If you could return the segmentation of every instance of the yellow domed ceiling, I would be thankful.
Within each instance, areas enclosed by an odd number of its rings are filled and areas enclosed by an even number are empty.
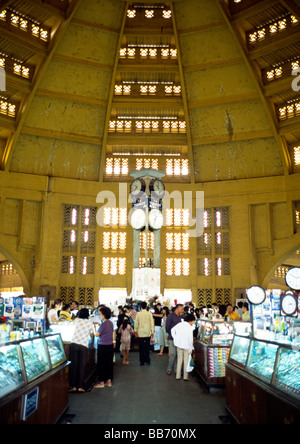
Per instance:
[[[294,167],[294,148],[300,140],[299,122],[300,116],[299,94],[292,89],[292,68],[299,66],[300,42],[299,7],[295,1],[205,0],[130,2],[119,0],[74,0],[18,1],[2,1],[0,21],[1,62],[6,72],[6,90],[1,93],[0,141],[1,167],[5,171],[97,181],[105,179],[105,160],[109,154],[134,152],[180,154],[188,159],[191,183],[292,174]],[[119,130],[112,135],[109,124],[120,116],[125,120],[130,116],[133,128],[137,120],[172,118],[186,122],[186,133],[168,132],[161,127],[155,132],[152,128],[143,132]],[[131,85],[134,91],[141,83],[149,84],[181,86],[180,94],[146,94],[116,95],[115,85]],[[178,50],[176,61],[161,57],[141,56],[141,49],[153,47],[161,51],[164,46]],[[135,59],[120,57],[120,50],[131,47],[136,49]],[[171,17],[156,19],[158,12],[171,10]],[[147,9],[155,12],[154,16],[140,20]],[[137,11],[137,18],[128,16],[128,10]]]
[[[162,229],[161,257],[162,289],[189,289],[196,302],[231,301],[252,284],[268,285],[274,277],[274,270],[300,251],[300,6],[298,0],[167,0],[163,1],[85,0],[3,0],[0,6],[0,251],[18,270],[28,294],[42,294],[41,288],[49,287],[65,301],[79,299],[90,304],[98,299],[99,288],[125,288],[130,295],[132,280],[132,227],[120,221],[130,208],[128,197],[131,170],[150,168],[164,170],[167,193],[190,193],[195,217],[196,192],[205,194],[205,230],[202,236],[188,239],[183,221],[185,207],[177,208],[173,202],[169,214],[173,221]],[[116,196],[116,203],[109,210],[110,223],[99,226],[96,216],[100,201],[97,196],[103,189]],[[88,227],[85,218],[92,221]]]

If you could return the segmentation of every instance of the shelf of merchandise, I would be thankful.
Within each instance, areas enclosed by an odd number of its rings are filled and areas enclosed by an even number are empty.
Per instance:
[[[224,322],[215,322],[206,320],[200,321],[197,339],[195,341],[195,369],[208,388],[215,386],[225,386],[225,366],[227,362],[230,351],[231,344],[233,336],[233,330],[231,325]]]

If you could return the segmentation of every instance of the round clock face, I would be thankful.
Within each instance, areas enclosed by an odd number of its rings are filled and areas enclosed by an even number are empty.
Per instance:
[[[265,300],[266,299],[266,295],[265,291],[262,287],[258,286],[253,286],[247,290],[247,295],[248,301],[252,304],[257,305],[262,304]]]
[[[143,228],[146,224],[146,214],[144,210],[140,209],[137,209],[133,211],[131,218],[131,224],[133,228],[138,230]]]
[[[300,268],[298,267],[297,267],[290,269],[286,274],[285,281],[286,279],[286,283],[291,289],[296,290],[300,290]]]
[[[149,216],[149,225],[154,229],[159,229],[162,227],[163,223],[163,216],[161,212],[157,209],[154,209],[150,211]]]
[[[165,192],[165,187],[162,181],[158,179],[154,179],[150,184],[150,192],[153,192],[157,197],[161,198],[164,196]]]
[[[294,294],[290,291],[288,291],[282,296],[281,305],[281,309],[284,314],[288,316],[291,316],[296,314],[297,310],[298,306],[297,308],[298,302],[297,304],[297,299]]]
[[[133,197],[136,197],[143,193],[145,190],[145,183],[143,179],[136,179],[131,183],[130,188],[130,192]]]

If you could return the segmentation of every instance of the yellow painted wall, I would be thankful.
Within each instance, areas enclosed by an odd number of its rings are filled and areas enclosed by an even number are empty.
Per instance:
[[[67,204],[96,206],[96,195],[102,190],[111,190],[118,196],[118,182],[102,182],[103,177],[106,121],[111,89],[114,82],[112,74],[118,47],[119,35],[126,3],[115,0],[85,0],[78,9],[73,20],[62,38],[34,97],[19,136],[14,146],[9,172],[0,171],[0,251],[16,266],[28,295],[39,295],[40,285],[56,286],[58,296],[60,286],[93,287],[95,301],[99,287],[126,287],[131,290],[132,232],[128,227],[127,274],[123,277],[105,277],[101,274],[102,240],[102,228],[97,226],[97,238],[95,274],[91,276],[61,275],[63,206]],[[236,290],[255,284],[267,285],[274,269],[289,252],[300,246],[300,234],[295,231],[293,201],[299,200],[300,174],[285,176],[278,142],[252,77],[243,61],[239,50],[214,0],[174,1],[177,30],[183,69],[191,137],[190,149],[194,163],[195,185],[166,183],[167,191],[186,190],[205,192],[205,208],[229,206],[230,210],[230,246],[231,276],[198,277],[197,272],[197,239],[191,239],[190,246],[191,273],[189,277],[168,277],[162,274],[162,288],[192,288],[195,302],[198,289],[230,288],[232,300]],[[163,230],[161,260],[164,265],[166,256]],[[134,139],[126,138],[126,144],[134,143]]]

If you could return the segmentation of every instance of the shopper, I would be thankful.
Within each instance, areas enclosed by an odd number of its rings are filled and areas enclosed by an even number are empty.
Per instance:
[[[163,316],[161,304],[158,302],[155,307],[154,309],[154,313],[153,314],[155,327],[154,338],[154,351],[159,351],[160,349],[160,337],[162,320]]]
[[[123,356],[121,346],[121,335],[119,332],[119,330],[125,318],[125,312],[123,307],[122,306],[118,306],[118,310],[119,312],[117,320],[117,327],[116,346],[116,351],[119,352],[120,352],[120,357],[122,357]]]
[[[237,309],[233,311],[237,312],[240,317],[241,318],[242,318],[243,312],[243,302],[241,301],[240,300],[237,304]]]
[[[102,322],[96,334],[98,338],[98,351],[97,356],[98,378],[99,382],[93,387],[98,388],[104,388],[106,383],[108,387],[112,387],[113,375],[113,367],[114,349],[116,345],[116,332],[113,324],[110,320],[111,316],[111,311],[107,306],[102,306],[99,311]]]
[[[168,375],[173,375],[171,374],[176,373],[177,361],[177,351],[175,345],[174,347],[173,338],[171,332],[172,328],[179,323],[183,321],[182,317],[184,310],[184,306],[181,304],[177,304],[173,312],[168,317],[166,323],[166,331],[168,335],[168,338],[170,346],[170,355],[168,363],[167,372]]]
[[[72,321],[72,318],[70,313],[71,307],[69,304],[65,304],[59,314],[59,321]]]
[[[169,309],[166,305],[164,308],[163,306],[162,313],[163,315],[161,328],[160,335],[160,353],[158,353],[158,356],[163,356],[165,346],[166,348],[167,346],[169,357],[170,355],[170,348],[169,346],[168,335],[166,331],[166,324],[167,318],[169,315]]]
[[[244,302],[242,308],[243,313],[242,316],[242,321],[245,322],[250,322],[250,316],[249,307],[247,302]]]
[[[125,317],[121,326],[118,331],[121,337],[120,342],[121,340],[121,346],[123,357],[123,365],[125,365],[129,364],[129,355],[131,344],[131,336],[133,333],[133,329],[131,325],[130,324],[129,318]]]
[[[154,321],[153,317],[151,313],[147,311],[147,303],[142,301],[141,306],[142,310],[137,314],[135,323],[134,330],[138,337],[139,344],[139,348],[140,366],[144,366],[145,364],[150,365],[150,338],[154,336]]]
[[[71,311],[70,309],[72,319],[75,319],[77,317],[79,310],[79,303],[77,301],[73,301],[71,304]]]
[[[48,313],[48,319],[49,325],[58,323],[59,318],[58,313],[61,310],[62,306],[62,302],[60,299],[56,299],[52,305],[51,308]]]
[[[70,371],[70,392],[85,392],[84,383],[85,371],[88,354],[89,338],[94,336],[94,330],[93,323],[89,319],[89,312],[87,308],[83,308],[78,313],[78,315],[73,324],[75,328],[69,351],[69,358],[71,362]]]
[[[225,315],[225,320],[234,322],[239,321],[241,320],[239,314],[233,310],[233,308],[232,304],[228,304],[227,307],[227,311]]]
[[[173,339],[174,345],[177,349],[177,360],[176,379],[179,380],[181,379],[182,365],[183,367],[183,376],[185,381],[191,381],[188,377],[187,368],[189,361],[191,355],[194,348],[193,343],[193,325],[195,321],[195,316],[189,313],[185,317],[185,321],[179,323],[172,328],[171,332]]]

